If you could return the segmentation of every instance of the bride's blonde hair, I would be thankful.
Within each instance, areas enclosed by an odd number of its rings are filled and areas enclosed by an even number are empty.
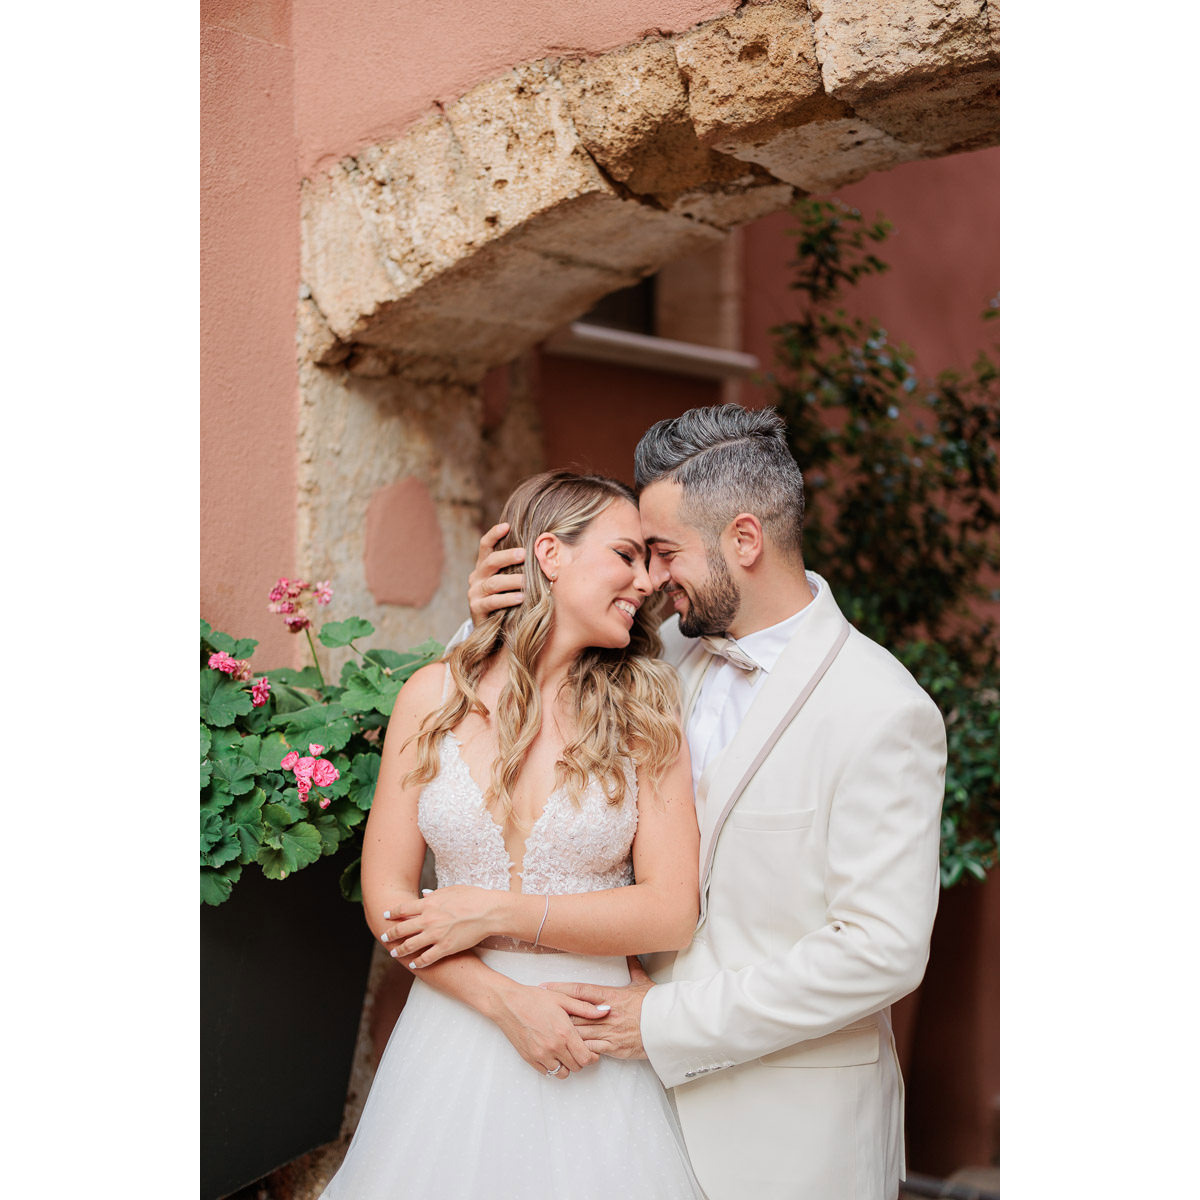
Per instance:
[[[512,813],[512,792],[542,721],[541,696],[533,672],[554,623],[555,597],[534,553],[534,542],[546,532],[568,545],[576,544],[596,516],[617,501],[637,504],[633,491],[617,480],[559,470],[523,480],[506,502],[500,518],[511,527],[496,548],[525,547],[523,603],[493,613],[445,658],[451,677],[446,702],[424,720],[416,735],[418,765],[405,777],[404,785],[429,783],[439,772],[439,740],[472,710],[486,719],[491,716],[475,690],[493,654],[507,650],[508,676],[495,706],[498,751],[484,801],[507,817]],[[652,596],[638,609],[626,648],[586,648],[573,663],[565,681],[576,731],[556,766],[556,783],[577,803],[590,777],[597,780],[611,804],[624,800],[627,784],[620,757],[627,756],[655,783],[681,750],[678,680],[672,668],[657,659],[662,647],[657,631],[661,618],[660,597]]]

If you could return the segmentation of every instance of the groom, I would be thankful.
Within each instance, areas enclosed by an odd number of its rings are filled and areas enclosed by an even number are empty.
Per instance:
[[[823,578],[805,569],[800,551],[804,486],[776,413],[730,405],[692,410],[651,427],[636,448],[635,475],[652,576],[678,614],[662,626],[665,655],[680,671],[700,830],[700,922],[687,950],[646,960],[652,974],[623,989],[564,983],[549,985],[612,1011],[600,1020],[576,1018],[590,1050],[615,1057],[646,1057],[674,1098],[693,1167],[710,1200],[894,1200],[904,1173],[902,1084],[890,1022],[890,1005],[918,986],[924,972],[939,888],[939,836],[946,756],[945,729],[937,708],[894,657],[848,625]],[[507,602],[503,588],[521,580],[494,572],[514,562],[513,552],[488,555],[494,530],[485,536],[470,592],[475,620]]]

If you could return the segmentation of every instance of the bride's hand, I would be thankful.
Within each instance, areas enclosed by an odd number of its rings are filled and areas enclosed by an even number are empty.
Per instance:
[[[542,1074],[564,1079],[572,1072],[598,1061],[599,1055],[586,1047],[580,1029],[572,1022],[572,1017],[602,1019],[608,1011],[585,1001],[539,987],[515,985],[505,989],[489,1014],[523,1059]],[[550,1070],[559,1063],[558,1071]]]
[[[439,960],[472,947],[495,931],[494,920],[498,906],[497,899],[505,894],[474,887],[458,885],[425,892],[422,899],[404,900],[383,915],[394,922],[383,931],[380,938],[389,948],[391,955],[413,968],[425,967]]]

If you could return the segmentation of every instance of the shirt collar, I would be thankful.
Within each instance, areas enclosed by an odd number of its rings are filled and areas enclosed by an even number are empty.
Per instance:
[[[735,640],[738,647],[750,657],[765,672],[769,673],[774,667],[811,606],[811,602],[796,613],[778,623]],[[808,580],[815,601],[821,586],[810,573]]]

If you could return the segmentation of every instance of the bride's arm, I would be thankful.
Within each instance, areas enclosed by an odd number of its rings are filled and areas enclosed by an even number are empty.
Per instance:
[[[693,798],[690,761],[686,745],[655,789],[648,786],[639,774],[638,826],[632,849],[635,885],[602,891],[550,896],[464,887],[441,888],[417,900],[412,894],[390,911],[394,920],[383,929],[399,958],[425,975],[431,965],[496,933],[572,952],[600,955],[638,954],[682,948],[689,943],[698,915],[698,833]]]
[[[399,693],[385,738],[375,795],[365,830],[361,872],[366,922],[378,939],[391,924],[382,914],[416,898],[426,846],[417,824],[417,807],[420,785],[405,787],[402,780],[417,762],[415,742],[402,749],[407,739],[419,729],[421,718],[439,705],[444,668],[436,663],[415,673]],[[597,1055],[586,1049],[570,1018],[575,1009],[560,1002],[570,997],[520,984],[486,966],[473,952],[451,955],[420,974],[424,982],[463,1001],[498,1025],[524,1060],[544,1073],[557,1061],[573,1071],[597,1060]],[[603,1015],[594,1005],[572,1000],[588,1011],[576,1015]]]

